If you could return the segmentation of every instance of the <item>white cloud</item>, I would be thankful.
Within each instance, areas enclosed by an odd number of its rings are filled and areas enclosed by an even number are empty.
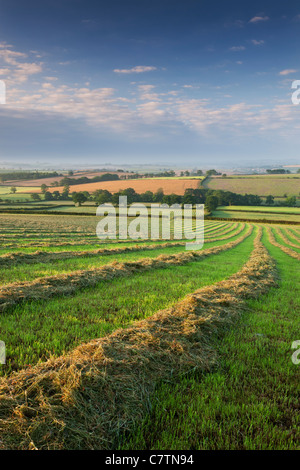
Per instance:
[[[252,44],[256,46],[262,45],[264,44],[264,40],[257,40],[253,39],[252,41],[251,39]]]
[[[157,70],[157,67],[151,66],[136,66],[130,69],[114,69],[114,72],[117,73],[126,74],[137,73],[141,73],[153,71]]]
[[[21,63],[23,64],[19,64],[15,70],[14,75],[16,80],[20,82],[22,82],[27,81],[28,77],[35,74],[42,72],[42,66],[41,64],[31,63]]]
[[[280,70],[279,75],[283,76],[286,76],[290,74],[296,73],[298,71],[295,69],[286,69],[281,71]]]
[[[268,16],[256,16],[251,19],[250,19],[249,23],[255,23],[267,21],[270,19]]]
[[[243,46],[234,46],[229,49],[232,51],[241,51],[245,50],[245,47]]]
[[[197,88],[190,84],[180,85],[172,84],[171,89],[160,91],[157,85],[132,83],[136,86],[133,99],[128,99],[133,90],[129,85],[129,94],[119,93],[115,88],[91,88],[87,81],[83,88],[77,85],[69,86],[62,84],[48,72],[50,77],[42,75],[33,82],[34,91],[30,92],[23,85],[30,76],[42,73],[42,63],[24,62],[25,54],[14,51],[0,45],[0,56],[5,64],[0,70],[1,79],[6,73],[11,77],[5,110],[26,120],[31,113],[38,112],[45,116],[57,116],[69,121],[78,119],[97,129],[142,136],[152,131],[155,125],[161,128],[174,130],[178,126],[185,126],[199,134],[213,134],[219,130],[242,135],[252,133],[274,130],[279,134],[287,134],[299,129],[297,125],[299,110],[293,105],[280,104],[263,106],[244,103],[221,105],[218,97],[214,103],[214,95],[209,99],[199,99],[193,98],[192,88]],[[287,75],[297,71],[293,69],[281,70],[280,75]],[[228,92],[223,98],[233,98]]]

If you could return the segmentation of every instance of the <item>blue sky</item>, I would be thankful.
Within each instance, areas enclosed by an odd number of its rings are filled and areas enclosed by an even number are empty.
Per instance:
[[[6,105],[0,105],[0,162],[19,162],[49,165],[91,164],[99,167],[105,163],[120,164],[131,163],[205,167],[213,165],[221,167],[271,165],[299,163],[300,107],[291,103],[291,83],[300,78],[299,44],[300,34],[300,2],[242,1],[159,0],[111,0],[107,1],[75,0],[2,0],[0,8],[0,77],[6,84],[7,92]]]

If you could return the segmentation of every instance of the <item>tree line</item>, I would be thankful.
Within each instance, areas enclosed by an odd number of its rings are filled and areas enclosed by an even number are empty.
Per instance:
[[[120,196],[127,196],[128,204],[140,202],[145,203],[159,203],[171,205],[176,204],[204,204],[209,211],[213,211],[219,206],[229,206],[233,205],[240,206],[259,206],[263,203],[263,199],[257,195],[249,194],[243,195],[228,191],[207,189],[205,188],[191,189],[186,189],[184,195],[178,195],[174,193],[169,195],[164,194],[163,188],[155,192],[149,191],[139,194],[132,188],[128,188],[120,191],[113,194],[107,190],[99,189],[91,194],[87,191],[75,192],[70,193],[70,187],[65,187],[63,192],[55,191],[52,193],[48,191],[44,191],[44,200],[48,201],[71,200],[76,204],[81,205],[87,201],[94,202],[97,206],[106,203],[111,203],[118,206]],[[296,196],[291,196],[279,205],[295,206],[297,202]],[[270,195],[266,199],[265,203],[270,206],[275,204],[274,196]],[[40,195],[36,193],[31,195],[33,201],[41,201]]]

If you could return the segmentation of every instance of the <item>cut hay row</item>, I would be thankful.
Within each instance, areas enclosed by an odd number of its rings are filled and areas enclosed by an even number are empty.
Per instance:
[[[246,224],[244,223],[243,223],[238,230],[234,231],[234,233],[231,232],[225,236],[222,237],[212,238],[205,239],[205,242],[208,243],[216,242],[224,240],[229,239],[236,236],[242,232],[245,228]]]
[[[300,253],[295,252],[295,251],[288,247],[281,244],[275,239],[272,229],[268,226],[266,227],[267,231],[269,240],[272,245],[278,247],[282,251],[288,255],[296,259],[300,260]]]
[[[52,248],[59,247],[76,246],[93,245],[97,246],[102,245],[106,243],[98,239],[95,234],[87,239],[85,238],[83,239],[78,236],[79,240],[74,240],[75,237],[72,236],[73,241],[69,242],[62,242],[59,237],[57,239],[53,237],[47,239],[45,238],[42,242],[38,242],[30,241],[27,243],[20,243],[20,240],[15,238],[16,237],[3,239],[1,241],[1,249],[20,248],[28,248],[32,247],[41,248]],[[111,244],[117,243],[120,244],[133,243],[133,240],[109,240],[108,243]],[[134,243],[145,243],[145,240],[141,239],[142,240],[135,240]],[[12,241],[12,239],[15,239],[15,243],[7,243]],[[171,240],[173,239],[171,233]],[[208,232],[209,230],[205,231]]]
[[[41,238],[46,241],[55,238],[54,235],[58,238],[66,238],[70,236],[75,237],[84,237],[88,238],[91,237],[95,237],[95,229],[91,231],[55,231],[39,232],[28,230],[9,231],[5,231],[1,230],[0,239],[5,242],[10,240],[16,237],[16,234],[20,236],[17,238],[25,238],[30,239]],[[227,222],[222,224],[214,225],[206,223],[206,232],[216,231],[228,226]]]
[[[33,253],[15,252],[17,253],[7,253],[0,256],[0,267],[6,267],[19,264],[25,264],[48,263],[53,261],[71,259],[95,257],[119,254],[131,252],[146,251],[152,251],[158,249],[181,247],[185,246],[186,242],[172,242],[168,243],[164,243],[147,245],[135,245],[127,247],[117,248],[101,248],[96,250],[57,252],[47,252],[37,251]],[[237,235],[245,229],[245,223],[240,229],[234,233],[224,237],[211,239],[207,239],[208,242],[220,241],[231,238]]]
[[[119,248],[104,248],[88,251],[78,251],[56,252],[45,252],[37,251],[33,253],[23,253],[25,252],[10,253],[0,256],[0,267],[3,266],[7,267],[12,265],[23,264],[46,263],[53,261],[71,259],[94,257],[119,254],[131,252],[146,251],[150,251],[158,249],[163,249],[173,247],[181,247],[185,246],[186,242],[175,242],[173,243],[166,243],[147,245],[137,245]]]
[[[282,229],[282,228],[277,227],[279,228],[275,229],[276,231],[285,243],[288,245],[299,249],[300,248],[299,244],[294,243],[287,237],[285,233]]]
[[[0,287],[0,312],[13,305],[23,301],[45,299],[60,295],[70,295],[79,289],[96,286],[99,282],[106,281],[119,277],[123,277],[153,269],[161,269],[173,266],[183,265],[191,262],[200,260],[208,256],[228,250],[243,242],[246,238],[250,236],[253,230],[253,225],[251,225],[245,234],[239,238],[229,243],[204,250],[194,251],[186,251],[178,254],[168,255],[161,255],[155,258],[143,258],[135,262],[116,262],[87,270],[81,270],[69,273],[35,279],[34,281],[7,284]]]
[[[300,247],[300,237],[296,235],[293,231],[289,229],[285,229],[285,230],[288,235],[292,240],[292,241],[297,243],[298,245],[296,246]]]
[[[238,223],[233,223],[235,224],[230,224],[230,226],[228,226],[228,223],[222,230],[214,231],[214,232],[209,234],[209,236],[204,236],[206,237],[204,238],[208,238],[208,239],[216,235],[220,235],[222,236],[228,233],[232,232],[238,228],[240,224]],[[205,232],[205,235],[206,235],[207,232]]]
[[[83,344],[68,354],[16,373],[0,382],[0,425],[1,445],[3,449],[113,449],[120,432],[131,430],[135,424],[143,419],[148,411],[151,397],[158,383],[164,380],[171,380],[194,369],[209,370],[218,360],[213,341],[239,316],[244,307],[244,299],[258,297],[276,285],[276,275],[275,264],[260,240],[262,231],[260,227],[254,243],[254,249],[249,260],[241,270],[228,279],[211,286],[202,288],[189,295],[174,306],[158,312],[153,316],[125,329],[118,330],[109,336]]]

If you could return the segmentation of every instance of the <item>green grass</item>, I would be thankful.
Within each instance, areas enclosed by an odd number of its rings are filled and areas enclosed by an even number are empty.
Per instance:
[[[271,211],[267,213],[263,212],[256,212],[236,210],[222,210],[219,208],[212,213],[213,217],[226,218],[233,220],[236,219],[251,220],[255,221],[256,220],[261,220],[263,219],[267,221],[281,221],[283,220],[291,223],[296,222],[300,222],[300,214],[291,214],[286,212],[281,214],[282,213],[275,213]]]
[[[18,191],[14,194],[10,192],[10,189],[13,185],[9,186],[0,186],[0,199],[4,200],[8,199],[13,202],[21,201],[22,202],[31,200],[30,193],[24,193],[24,190],[28,191],[36,189],[37,188],[31,187],[27,187],[25,188],[16,186],[17,190]]]
[[[274,212],[282,214],[299,214],[300,216],[300,207],[292,207],[270,206],[221,206],[217,209],[223,211],[238,211],[263,212],[272,213]]]
[[[98,287],[84,290],[71,297],[62,297],[46,301],[36,301],[17,306],[0,315],[0,336],[7,346],[8,362],[6,366],[2,366],[2,373],[9,373],[13,370],[45,360],[52,355],[58,356],[80,344],[89,340],[106,335],[119,327],[123,327],[138,319],[146,318],[160,309],[166,308],[196,289],[219,281],[238,271],[246,261],[252,249],[254,233],[241,244],[230,250],[230,256],[225,252],[182,266],[146,272],[129,277],[100,283]]]
[[[275,231],[273,227],[272,231],[275,238],[277,242],[284,246],[291,248],[292,250],[297,252],[300,253],[300,246],[298,247],[291,246],[283,240],[283,239],[280,232]],[[287,236],[287,235],[283,229],[283,233]]]
[[[84,269],[91,269],[94,267],[99,267],[116,261],[121,262],[137,261],[143,258],[154,258],[160,255],[164,254],[168,255],[175,254],[185,251],[185,246],[164,248],[160,248],[158,243],[157,249],[109,255],[99,255],[95,257],[72,258],[63,260],[54,260],[49,262],[24,265],[22,263],[13,266],[1,267],[0,276],[0,284],[4,285],[12,282],[12,278],[15,282],[30,281],[38,277],[52,276],[56,275]],[[243,231],[237,235],[232,235],[230,239],[221,240],[217,242],[205,242],[203,249],[210,248],[214,246],[221,246],[238,239],[247,231],[247,226]],[[114,248],[114,245],[105,244],[105,248]],[[128,246],[134,246],[134,244],[130,245]]]
[[[209,189],[229,191],[240,194],[255,194],[261,196],[273,195],[275,197],[283,197],[285,194],[289,196],[299,196],[299,191],[300,175],[262,175],[260,176],[256,175],[250,176],[252,175],[237,176],[223,178],[215,177],[211,177],[206,180],[203,185]]]
[[[300,427],[299,406],[299,366],[294,365],[291,360],[291,343],[300,338],[299,305],[300,278],[299,263],[271,245],[264,234],[263,240],[270,253],[276,260],[280,278],[280,287],[271,289],[268,294],[256,300],[247,301],[248,310],[241,315],[234,328],[229,330],[223,340],[215,345],[219,353],[219,365],[215,370],[205,374],[192,374],[171,384],[162,384],[152,399],[152,411],[142,425],[124,438],[120,445],[122,449],[157,449],[162,450],[197,449],[204,450],[231,449],[299,449]]]

